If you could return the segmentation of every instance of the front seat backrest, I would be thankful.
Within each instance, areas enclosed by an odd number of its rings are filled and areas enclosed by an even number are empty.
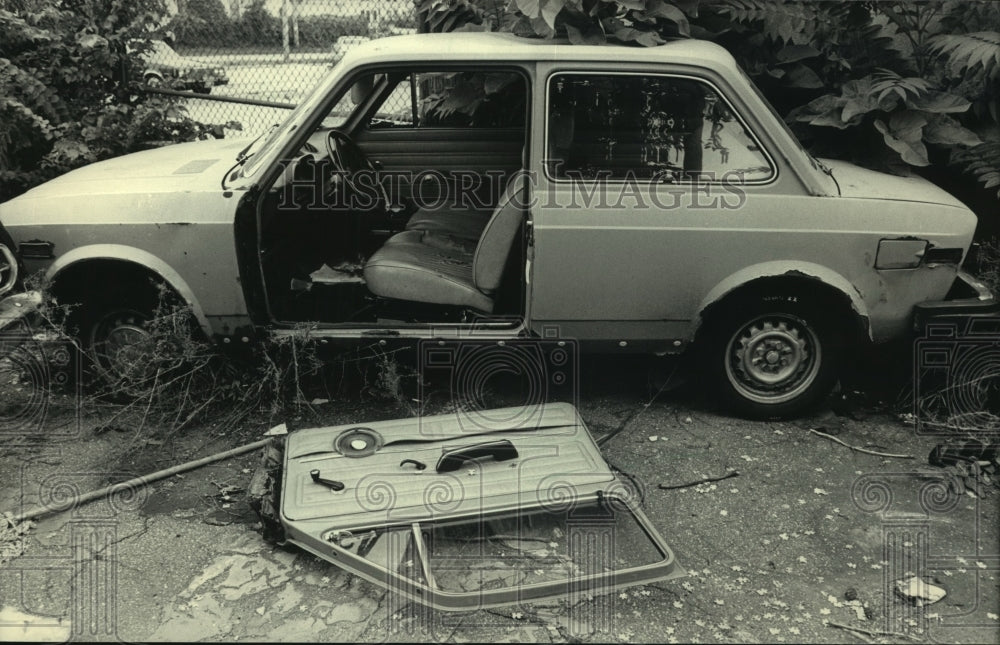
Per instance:
[[[473,262],[473,280],[476,287],[482,292],[488,294],[492,293],[499,287],[505,266],[515,237],[520,227],[526,205],[524,197],[525,177],[523,172],[515,172],[509,181],[492,217],[487,224],[476,247]]]

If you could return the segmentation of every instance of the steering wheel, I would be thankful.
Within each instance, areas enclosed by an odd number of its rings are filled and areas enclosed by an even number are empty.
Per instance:
[[[346,133],[332,128],[327,134],[326,145],[329,157],[336,169],[336,174],[355,196],[360,195],[360,200],[344,200],[345,203],[352,204],[364,210],[385,211],[391,202],[387,191],[379,179],[379,171],[356,143]],[[370,203],[366,198],[375,202]]]

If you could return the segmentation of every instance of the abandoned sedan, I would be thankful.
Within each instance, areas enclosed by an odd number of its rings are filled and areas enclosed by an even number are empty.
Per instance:
[[[500,34],[425,34],[387,38],[358,45],[281,124],[251,142],[226,140],[176,145],[95,164],[69,173],[0,206],[11,266],[45,273],[59,302],[80,302],[81,340],[111,372],[117,352],[142,335],[156,299],[151,276],[188,303],[203,332],[223,342],[242,342],[262,333],[288,335],[307,323],[318,338],[396,342],[565,337],[595,351],[677,353],[691,349],[723,401],[740,414],[775,417],[796,414],[830,391],[845,349],[888,340],[909,331],[915,307],[950,298],[991,305],[993,296],[959,270],[975,231],[976,218],[961,202],[924,180],[880,174],[845,163],[814,159],[802,148],[725,49],[689,39],[650,48],[573,46]],[[12,290],[10,270],[1,289]]]

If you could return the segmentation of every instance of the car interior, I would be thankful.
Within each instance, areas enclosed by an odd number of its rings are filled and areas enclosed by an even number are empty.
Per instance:
[[[528,78],[521,70],[506,68],[393,70],[365,71],[336,102],[323,122],[310,134],[266,195],[260,218],[260,257],[272,319],[290,323],[309,321],[336,325],[393,326],[413,324],[490,322],[510,325],[523,318],[524,289],[526,181],[520,170],[525,167]]]

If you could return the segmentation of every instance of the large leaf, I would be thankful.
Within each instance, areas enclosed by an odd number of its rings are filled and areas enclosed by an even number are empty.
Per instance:
[[[539,17],[526,18],[529,27],[527,35],[534,35],[546,38],[552,38],[556,32],[542,17],[538,16]]]
[[[543,0],[516,0],[517,7],[524,15],[529,17],[529,18],[538,16],[540,12],[540,5]]]
[[[970,147],[983,143],[980,137],[975,133],[959,124],[955,119],[944,114],[937,114],[927,124],[923,132],[923,139],[929,143],[943,145],[956,145]]]
[[[938,35],[932,39],[929,46],[930,51],[947,56],[949,69],[954,74],[959,74],[965,70],[975,73],[981,71],[987,78],[994,79],[1000,76],[1000,32],[994,31],[982,31],[973,33]]]
[[[571,43],[577,45],[597,45],[606,43],[606,36],[602,25],[594,21],[588,20],[576,20],[572,21],[566,20],[565,25],[568,38]]]
[[[970,107],[971,103],[963,97],[945,92],[935,91],[926,91],[919,95],[909,98],[906,102],[909,107],[929,112],[938,113],[958,113],[965,112]]]
[[[874,122],[876,129],[881,133],[886,144],[900,154],[901,158],[908,164],[916,166],[925,166],[929,165],[927,150],[922,140],[922,131],[927,122],[927,117],[919,112],[908,110],[892,115],[888,126],[880,119]]]
[[[821,52],[811,45],[788,45],[777,52],[776,58],[779,63],[787,63],[796,62],[801,60],[818,56]]]
[[[845,98],[827,94],[816,99],[796,110],[794,114],[795,120],[808,123],[817,126],[834,127],[838,129],[846,129],[849,124],[841,120],[841,112],[846,102]]]
[[[848,123],[858,117],[879,109],[880,104],[872,91],[871,77],[865,77],[848,81],[841,87],[841,94],[845,101],[841,117],[843,122]]]
[[[615,31],[611,34],[620,41],[625,42],[634,42],[647,47],[657,46],[666,42],[656,32],[650,31],[642,31],[626,27]]]
[[[682,11],[675,6],[661,0],[650,0],[647,4],[644,14],[650,17],[666,19],[676,24],[680,34],[686,36],[690,35],[690,27],[688,19]]]
[[[562,10],[565,3],[564,0],[544,0],[544,3],[541,8],[541,17],[551,29],[555,30],[555,24],[556,18],[560,11]]]
[[[798,88],[811,89],[815,89],[824,87],[824,83],[813,70],[801,63],[798,63],[789,69],[785,81],[787,86]]]

